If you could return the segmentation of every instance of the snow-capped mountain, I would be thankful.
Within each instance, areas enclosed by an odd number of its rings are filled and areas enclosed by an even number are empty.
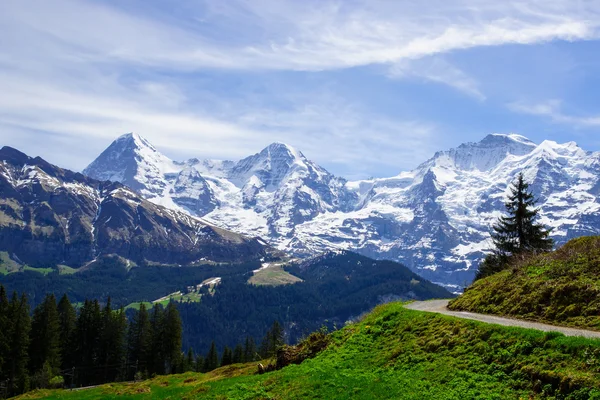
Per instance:
[[[269,256],[271,249],[260,239],[250,238],[213,226],[205,221],[180,211],[162,207],[146,200],[137,193],[117,182],[100,181],[52,165],[39,158],[32,158],[10,147],[2,147],[0,151],[0,252],[6,252],[16,263],[34,265],[53,265],[62,264],[74,267],[85,266],[102,257],[118,256],[138,265],[184,265],[208,262],[235,262],[261,259]],[[122,176],[127,176],[132,171],[128,170]]]
[[[274,143],[258,153],[238,162],[189,160],[181,163],[171,161],[138,135],[130,134],[118,139],[83,172],[97,179],[115,179],[137,190],[151,201],[201,216],[215,224],[238,232],[261,237],[281,249],[300,256],[311,255],[327,249],[351,249],[375,258],[399,260],[429,280],[446,284],[464,285],[472,280],[477,264],[491,245],[489,238],[490,227],[504,210],[503,205],[508,184],[522,171],[538,197],[542,223],[553,228],[552,236],[559,243],[576,236],[600,232],[600,153],[585,152],[574,143],[559,144],[548,140],[538,145],[523,136],[512,134],[493,134],[476,143],[466,143],[454,149],[439,152],[414,170],[393,177],[352,182],[336,177],[307,159],[298,151],[284,144]]]
[[[147,141],[136,134],[131,133],[122,136],[113,142],[84,172],[87,176],[103,180],[116,180],[136,190],[152,202],[184,211],[245,234],[267,238],[284,249],[294,235],[294,227],[312,219],[321,213],[352,210],[358,196],[346,188],[346,181],[332,175],[322,168],[306,159],[302,153],[282,143],[273,143],[261,151],[238,162],[193,159],[176,163],[160,153]]]

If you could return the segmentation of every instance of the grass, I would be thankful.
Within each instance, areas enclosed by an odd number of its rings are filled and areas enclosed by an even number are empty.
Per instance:
[[[267,268],[259,270],[260,271],[254,273],[252,277],[247,282],[254,285],[265,286],[276,286],[292,284],[304,281],[303,280],[291,274],[283,269],[282,265],[275,264]]]
[[[6,252],[2,251],[4,252],[0,252],[0,274],[6,275],[10,273],[17,272],[21,269],[21,264],[18,263],[10,258],[10,255]]]
[[[41,268],[31,267],[27,265],[26,265],[22,267],[21,271],[32,271],[40,273],[44,275],[47,275],[52,272],[56,270],[53,268],[47,267],[49,268]]]
[[[59,272],[59,274],[64,275],[68,275],[72,274],[77,273],[78,270],[74,268],[64,265],[58,265],[57,268]]]
[[[450,309],[508,316],[560,325],[596,330],[600,330],[600,237],[584,237],[572,240],[556,251],[532,257],[513,264],[507,270],[477,281],[460,296],[450,302]]]
[[[47,268],[37,268],[26,265],[22,265],[10,258],[10,255],[6,252],[0,252],[0,275],[6,275],[19,272],[28,271],[32,271],[47,275],[55,270],[49,267]]]
[[[257,363],[228,366],[206,374],[192,373],[159,377],[136,384],[113,384],[81,391],[36,391],[20,397],[24,399],[103,399],[110,398],[143,399],[372,399],[555,399],[573,400],[600,398],[600,341],[568,337],[558,334],[494,325],[405,309],[400,303],[391,303],[377,308],[361,321],[331,334],[329,346],[315,357],[297,365],[291,365],[275,372],[256,375]]]
[[[149,302],[136,302],[130,304],[125,307],[126,310],[129,309],[139,310],[142,303],[145,304],[145,305],[147,309],[151,309],[153,307],[153,303]]]

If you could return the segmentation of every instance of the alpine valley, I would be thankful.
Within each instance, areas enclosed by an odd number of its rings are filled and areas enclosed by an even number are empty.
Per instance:
[[[273,143],[258,153],[236,162],[192,159],[182,162],[170,160],[139,134],[131,133],[118,137],[83,173],[96,180],[121,182],[151,202],[176,212],[202,218],[210,224],[251,237],[260,237],[277,249],[295,256],[304,257],[335,249],[352,250],[373,258],[394,260],[402,263],[423,277],[446,286],[459,288],[470,283],[479,263],[491,247],[490,227],[501,214],[507,186],[521,170],[539,199],[541,223],[552,229],[552,236],[559,245],[574,237],[600,233],[600,152],[587,152],[572,142],[563,144],[547,141],[537,144],[522,136],[514,134],[490,134],[477,143],[465,143],[456,148],[439,152],[413,170],[390,177],[351,182],[333,175],[307,158],[299,151],[285,144]]]

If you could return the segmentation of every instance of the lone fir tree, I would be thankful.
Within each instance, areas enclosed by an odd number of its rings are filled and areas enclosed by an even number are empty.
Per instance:
[[[521,172],[510,188],[510,194],[505,205],[508,216],[502,216],[493,227],[492,239],[496,248],[494,252],[486,257],[480,266],[475,278],[477,280],[501,271],[506,268],[511,257],[519,254],[532,253],[552,250],[554,242],[549,236],[550,231],[545,229],[543,225],[536,223],[539,211],[535,206],[536,202],[534,195],[529,189],[529,185],[525,180]]]

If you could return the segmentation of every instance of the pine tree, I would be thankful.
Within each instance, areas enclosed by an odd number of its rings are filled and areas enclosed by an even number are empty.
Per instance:
[[[256,361],[257,357],[257,352],[255,343],[253,338],[251,337],[247,337],[245,342],[244,351],[243,361],[245,362],[249,362]]]
[[[45,297],[43,301],[34,310],[31,325],[31,330],[29,358],[30,371],[38,376],[37,386],[42,387],[47,387],[50,379],[59,373],[61,364],[60,347],[60,329],[59,316],[57,308],[55,296],[51,294]]]
[[[150,375],[155,374],[165,374],[165,362],[163,341],[164,325],[164,313],[161,305],[157,303],[153,307],[150,316],[150,325],[151,331],[150,348],[147,361],[147,368]]]
[[[237,344],[233,352],[232,361],[235,364],[244,362],[244,353],[243,348],[241,344]]]
[[[167,373],[172,373],[175,366],[181,362],[182,333],[181,318],[174,302],[170,302],[167,306],[164,313],[163,330],[163,347],[165,364]]]
[[[229,365],[232,364],[233,355],[231,349],[228,347],[226,345],[223,351],[220,365],[223,366]]]
[[[512,256],[521,254],[542,252],[551,250],[554,243],[549,236],[550,231],[545,229],[544,226],[535,222],[540,210],[535,207],[536,201],[533,193],[529,191],[529,184],[525,182],[523,175],[521,172],[510,188],[511,193],[505,205],[508,216],[502,216],[493,227],[494,232],[492,237],[496,250],[482,262],[476,275],[476,280],[493,274],[506,268]]]
[[[139,311],[135,313],[132,321],[129,326],[127,346],[128,350],[128,360],[129,364],[137,366],[137,372],[143,371],[147,369],[147,361],[149,358],[149,353],[151,346],[152,336],[151,327],[147,310],[145,304],[141,302]]]
[[[534,208],[536,201],[533,194],[528,191],[530,185],[524,181],[523,173],[520,173],[511,188],[511,192],[505,205],[507,211],[510,216],[502,216],[493,228],[495,232],[492,236],[497,250],[505,254],[515,254],[534,251],[547,251],[552,249],[553,245],[553,240],[548,237],[550,232],[544,228],[542,224],[536,224],[535,220],[539,213],[539,209]]]
[[[195,369],[195,356],[192,348],[189,348],[185,360],[183,371],[184,372],[194,371]]]
[[[60,331],[60,350],[62,362],[61,367],[63,370],[71,368],[75,366],[74,351],[75,344],[74,339],[77,317],[76,311],[70,302],[66,294],[65,293],[59,302],[57,307],[59,319]]]
[[[197,372],[205,372],[204,369],[204,364],[205,360],[203,356],[201,355],[196,355],[195,363],[195,367],[194,371]]]
[[[284,344],[284,336],[282,327],[276,319],[273,324],[271,328],[266,334],[261,343],[260,353],[262,358],[267,358],[271,357],[275,355],[278,348]]]
[[[216,342],[212,341],[210,349],[204,361],[204,372],[209,372],[219,367],[219,361],[215,343]]]
[[[125,354],[125,338],[127,326],[127,322],[124,309],[114,312],[111,307],[111,301],[109,297],[102,313],[102,325],[100,341],[100,356],[99,365],[103,367],[103,381],[108,382],[115,381],[120,374],[124,362]]]
[[[31,329],[30,311],[27,299],[24,293],[20,298],[14,292],[12,298],[9,304],[8,316],[11,326],[8,332],[9,339],[8,341],[9,351],[7,357],[7,368],[9,383],[9,394],[13,395],[22,393],[29,390],[28,358],[30,329]]]
[[[9,339],[10,326],[8,313],[9,311],[9,304],[7,295],[4,287],[0,284],[0,381],[5,381],[7,377],[6,374],[6,364],[8,360],[7,358],[9,349],[8,343]]]

